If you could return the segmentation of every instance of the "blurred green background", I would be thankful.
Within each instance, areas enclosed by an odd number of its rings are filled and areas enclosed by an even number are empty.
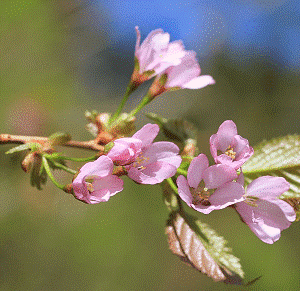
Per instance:
[[[60,191],[48,182],[42,192],[29,186],[29,176],[20,169],[23,154],[5,155],[10,146],[0,146],[1,173],[0,210],[0,290],[243,290],[244,288],[216,283],[183,263],[169,251],[164,229],[168,213],[163,203],[160,186],[137,185],[126,178],[124,190],[106,203],[86,205]],[[120,21],[120,7],[113,6],[117,1],[95,1],[39,0],[33,1],[1,0],[0,5],[0,106],[1,133],[48,136],[55,131],[67,131],[78,141],[92,138],[85,128],[84,110],[114,111],[124,92],[132,71],[135,39],[134,25],[140,25],[143,38],[154,28],[162,27],[168,31],[174,39],[185,38],[184,27],[180,29],[186,10],[170,11],[163,19],[155,18],[154,8],[158,12],[167,5],[140,1],[141,11],[135,6],[137,1],[126,1],[126,18]],[[151,103],[143,112],[155,112],[169,118],[183,117],[194,123],[200,130],[198,138],[201,152],[209,154],[209,138],[224,120],[231,119],[237,124],[239,133],[254,145],[265,139],[299,132],[300,100],[299,63],[289,62],[290,50],[273,53],[288,35],[279,29],[275,34],[270,28],[268,41],[273,40],[267,48],[256,43],[255,38],[240,50],[234,41],[236,27],[231,27],[229,19],[235,17],[232,12],[227,15],[212,5],[209,14],[201,14],[200,28],[193,20],[189,24],[192,30],[193,41],[187,39],[186,48],[197,51],[203,74],[210,74],[216,79],[216,85],[199,90],[183,90],[164,94]],[[273,245],[264,244],[242,223],[231,208],[206,215],[195,214],[227,239],[236,256],[240,258],[248,281],[262,274],[262,278],[248,290],[299,290],[300,250],[299,238],[300,224],[296,223],[282,233],[281,239]],[[277,1],[267,6],[265,1],[253,1],[251,11],[261,11],[276,18],[278,12],[295,13],[288,5],[293,1]],[[147,89],[149,83],[141,87],[128,102],[127,110],[132,109]],[[63,149],[67,155],[90,156],[88,151]],[[201,23],[205,24],[206,44],[200,42]],[[137,121],[138,129],[149,120],[141,113]],[[299,44],[287,40],[294,48],[292,56],[299,56]],[[58,172],[57,177],[63,182],[70,182],[70,176]],[[133,23],[140,13],[144,13],[145,25],[138,19]],[[211,22],[211,15],[217,15],[221,22]],[[201,6],[195,6],[194,15],[201,12]],[[247,12],[247,1],[239,1]],[[152,12],[147,15],[147,5],[151,6]]]

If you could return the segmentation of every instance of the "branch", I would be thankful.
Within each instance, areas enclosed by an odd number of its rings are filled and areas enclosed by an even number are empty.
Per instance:
[[[34,143],[38,143],[44,145],[44,146],[48,144],[50,145],[50,141],[47,137],[27,136],[16,135],[4,134],[0,134],[0,145],[3,144],[17,144]],[[98,144],[93,140],[87,141],[74,141],[72,140],[62,145],[63,146],[78,148],[85,149],[102,152],[104,151],[104,147]]]

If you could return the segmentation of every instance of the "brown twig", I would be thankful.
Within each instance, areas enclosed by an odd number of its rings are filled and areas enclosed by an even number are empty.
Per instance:
[[[0,134],[0,144],[17,144],[34,143],[38,143],[44,146],[51,143],[47,137],[29,136],[14,135],[6,134]],[[62,145],[64,146],[78,148],[90,150],[103,152],[104,151],[104,147],[98,144],[93,140],[87,141],[76,141],[72,140]]]

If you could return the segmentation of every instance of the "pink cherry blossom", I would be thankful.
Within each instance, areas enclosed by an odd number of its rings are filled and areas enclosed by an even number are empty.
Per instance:
[[[280,238],[281,231],[289,227],[296,218],[296,215],[293,207],[286,202],[278,198],[282,194],[289,189],[289,184],[283,177],[264,176],[258,178],[250,183],[247,188],[244,201],[236,204],[235,207],[244,222],[246,223],[259,239],[268,244],[272,244]]]
[[[74,194],[75,198],[79,199],[86,203],[91,204],[108,201],[110,197],[123,190],[123,182],[118,176],[112,175],[113,169],[113,162],[109,157],[105,156],[101,156],[93,162],[90,162],[86,164],[81,168],[79,173],[72,183],[73,185]]]
[[[171,177],[176,173],[177,169],[180,165],[182,159],[179,155],[179,148],[172,142],[153,142],[159,131],[159,126],[155,124],[147,124],[138,131],[130,138],[121,138],[114,141],[114,146],[108,154],[108,156],[113,160],[115,164],[125,166],[128,174],[128,177],[138,183],[145,184],[156,184],[161,182],[165,179]]]
[[[238,169],[252,156],[253,152],[253,148],[249,146],[248,140],[243,138],[237,134],[237,128],[235,124],[232,120],[227,120],[222,123],[219,128],[217,133],[212,135],[210,138],[210,150],[213,157],[216,163],[224,164],[231,166],[236,169]],[[222,154],[217,155],[219,150]]]
[[[166,33],[161,29],[157,29],[151,32],[146,38],[140,46],[141,35],[138,27],[136,27],[137,39],[135,49],[135,56],[138,61],[139,65],[139,74],[142,75],[146,72],[151,72],[149,78],[154,76],[160,73],[170,66],[180,64],[182,58],[186,53],[183,45],[181,41],[176,41],[169,43],[170,39],[170,35]]]
[[[204,154],[200,154],[199,156],[193,159],[189,167],[187,175],[187,179],[183,176],[179,176],[177,179],[178,193],[182,200],[186,202],[189,206],[202,213],[207,214],[214,210],[222,209],[230,205],[243,201],[244,188],[241,184],[232,181],[238,177],[236,172],[232,167],[225,165],[216,165],[210,166],[207,158]]]
[[[196,52],[192,51],[188,51],[185,56],[181,59],[181,63],[175,66],[172,66],[165,70],[164,74],[168,75],[167,76],[167,80],[164,86],[166,89],[175,88],[180,87],[178,88],[198,89],[202,88],[208,85],[214,84],[215,82],[211,76],[207,75],[200,76],[201,70],[199,65],[196,59]]]

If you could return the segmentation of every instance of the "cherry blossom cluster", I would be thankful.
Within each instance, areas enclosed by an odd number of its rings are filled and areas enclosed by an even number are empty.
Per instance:
[[[231,206],[235,207],[241,218],[250,228],[263,242],[271,244],[280,238],[280,232],[289,227],[296,217],[293,207],[278,197],[289,189],[289,183],[282,177],[265,176],[258,178],[250,183],[245,190],[244,185],[244,179],[241,166],[251,157],[254,152],[248,141],[237,134],[237,129],[235,124],[232,120],[227,120],[221,124],[217,133],[211,136],[210,141],[210,150],[216,164],[209,167],[209,160],[203,153],[193,159],[189,167],[187,175],[187,179],[183,176],[177,177],[178,192],[181,199],[194,209],[202,213],[207,214],[214,210],[222,209]]]
[[[181,199],[194,209],[205,214],[231,206],[237,210],[241,218],[260,239],[267,243],[273,243],[279,239],[281,230],[288,228],[296,218],[293,208],[287,203],[279,199],[280,195],[289,189],[289,184],[284,178],[269,176],[260,177],[245,187],[242,166],[254,153],[253,149],[249,144],[248,140],[238,135],[235,123],[228,119],[220,125],[217,133],[212,135],[210,139],[210,151],[216,164],[210,166],[208,158],[203,153],[196,157],[190,163],[186,177],[181,175],[177,179],[178,193]],[[114,139],[112,148],[93,162],[89,162],[82,167],[72,183],[75,198],[91,204],[108,201],[110,197],[123,190],[123,182],[118,176],[126,175],[138,184],[157,184],[175,175],[182,162],[178,146],[171,142],[153,142],[159,131],[159,126],[155,124],[147,124],[131,137],[123,137]],[[135,50],[135,67],[131,79],[130,90],[134,90],[142,83],[152,77],[156,77],[150,88],[143,105],[156,96],[164,92],[181,88],[198,89],[216,83],[211,76],[200,76],[201,71],[194,51],[186,51],[181,41],[170,42],[170,35],[159,29],[152,31],[140,45],[141,36],[139,30],[136,26],[137,39]]]
[[[187,51],[180,40],[176,41],[170,42],[170,35],[161,29],[154,30],[146,38],[140,46],[141,35],[137,26],[136,28],[137,38],[135,50],[135,56],[136,66],[132,78],[132,82],[137,86],[143,82],[155,76],[156,78],[149,90],[151,92],[152,98],[166,91],[183,88],[194,89],[198,89],[215,83],[214,79],[211,76],[207,75],[200,76],[201,70],[196,58],[196,53],[191,50]]]
[[[73,186],[74,194],[76,198],[90,204],[108,201],[110,197],[123,190],[123,181],[117,176],[113,174],[114,165],[121,166],[129,178],[140,184],[154,184],[161,183],[162,181],[175,175],[178,167],[180,166],[182,159],[179,155],[179,149],[174,143],[162,141],[160,142],[153,142],[159,131],[159,126],[155,124],[146,124],[130,138],[120,138],[115,140],[113,146],[107,155],[100,156],[96,161],[87,163],[81,168],[79,173],[73,182]]]

